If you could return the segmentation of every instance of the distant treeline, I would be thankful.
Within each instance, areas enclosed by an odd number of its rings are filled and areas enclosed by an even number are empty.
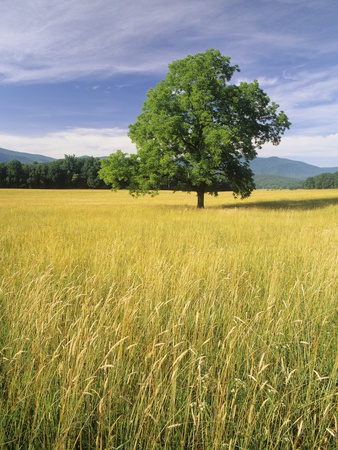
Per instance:
[[[338,170],[337,172],[331,173],[324,173],[311,177],[307,178],[303,183],[303,188],[306,189],[327,189],[338,188]]]
[[[35,163],[23,164],[17,160],[0,163],[0,188],[27,188],[62,189],[96,189],[107,188],[104,182],[99,178],[98,173],[101,167],[100,158],[91,157],[79,158],[72,155],[65,155],[64,159],[61,159],[46,163]]]
[[[87,157],[80,158],[73,155],[67,155],[62,159],[55,160],[51,162],[37,163],[21,163],[18,159],[0,163],[0,188],[68,189],[104,189],[109,187],[99,177],[98,173],[101,167],[101,158]],[[273,175],[255,176],[255,182],[258,189],[296,189],[300,188],[309,189],[327,189],[338,188],[338,172],[332,173],[325,173],[310,177],[304,181],[275,176]],[[228,186],[224,186],[224,190],[228,190]],[[163,186],[166,190],[169,186]]]
[[[256,189],[301,189],[302,187],[302,180],[275,175],[268,175],[264,174],[262,175],[255,175],[254,178]]]

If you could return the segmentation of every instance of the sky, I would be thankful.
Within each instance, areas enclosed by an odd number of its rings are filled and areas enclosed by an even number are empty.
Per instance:
[[[127,153],[136,152],[135,146],[128,138],[128,125],[134,122],[140,112],[148,90],[164,78],[172,61],[213,48],[218,50],[240,68],[240,73],[233,78],[232,83],[258,80],[262,89],[284,110],[293,126],[285,133],[279,146],[266,145],[257,152],[260,157],[276,156],[305,162],[322,167],[338,167],[338,0],[68,0],[0,0],[0,147],[16,151],[40,154],[60,159],[67,155],[107,156],[119,149]]]

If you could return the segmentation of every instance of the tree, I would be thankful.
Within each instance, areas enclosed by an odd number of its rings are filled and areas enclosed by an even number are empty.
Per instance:
[[[139,172],[140,174],[139,165],[139,158],[134,154],[129,156],[118,149],[116,152],[108,156],[108,158],[101,161],[101,168],[99,171],[99,176],[107,185],[111,184],[112,190],[117,190],[123,188],[129,188],[131,192],[136,192],[141,189],[140,179]]]
[[[304,180],[302,187],[305,189],[315,189],[315,177],[308,177],[308,178]]]
[[[153,89],[149,90],[141,113],[134,124],[129,126],[129,136],[137,148],[137,170],[131,178],[130,193],[155,193],[164,185],[175,185],[176,190],[196,191],[198,200],[197,207],[204,208],[204,193],[217,194],[223,184],[228,184],[235,195],[245,198],[250,195],[254,187],[253,174],[248,163],[257,155],[257,149],[267,142],[272,142],[275,146],[280,142],[281,136],[291,124],[283,111],[277,112],[279,105],[272,103],[256,81],[250,83],[242,82],[238,85],[229,83],[234,73],[239,70],[237,65],[230,65],[230,58],[222,55],[218,50],[210,50],[170,63],[167,76]],[[115,186],[119,184],[117,170],[112,170],[110,180]]]
[[[306,189],[330,189],[337,188],[338,186],[338,172],[333,172],[335,173],[322,173],[317,175],[313,177],[308,177],[303,183],[303,188]]]
[[[77,159],[75,155],[67,155],[65,154],[60,166],[63,173],[64,179],[65,184],[64,187],[69,188],[75,187],[77,182],[78,176],[77,170],[78,162],[78,157]]]
[[[0,188],[4,188],[7,187],[7,163],[5,162],[0,162]]]
[[[83,165],[81,169],[81,177],[84,181],[85,185],[82,187],[93,189],[102,188],[106,188],[105,183],[98,178],[98,173],[101,167],[101,162],[99,157],[87,157],[82,159],[83,161]]]
[[[8,187],[13,188],[19,188],[24,186],[26,182],[22,163],[20,161],[16,160],[12,160],[7,163],[7,173],[6,182]]]
[[[315,178],[315,185],[317,189],[330,189],[334,187],[334,178],[333,174],[329,173],[324,173],[317,175]]]

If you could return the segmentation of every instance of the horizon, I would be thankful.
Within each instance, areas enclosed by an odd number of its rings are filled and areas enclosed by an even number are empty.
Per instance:
[[[281,160],[285,160],[297,163],[301,163],[324,169],[327,168],[334,168],[337,166],[319,166],[315,164],[311,164],[304,161],[292,159],[274,155],[268,156],[261,156],[257,155],[254,159],[270,159],[275,158]],[[73,156],[72,154],[68,155],[68,154],[63,155],[63,157],[57,158],[52,157],[45,154],[37,153],[30,153],[22,151],[18,152],[0,147],[0,153],[2,149],[3,150],[14,153],[25,154],[31,156],[47,157],[51,158],[55,160],[59,159],[63,159],[66,156]],[[80,158],[84,158],[93,157],[93,155],[74,155],[75,157]],[[94,157],[101,158],[105,158],[108,156],[96,156]],[[338,164],[337,167],[338,169]]]
[[[89,0],[61,0],[53,5],[47,0],[17,0],[14,8],[12,0],[3,0],[0,9],[1,38],[0,43],[0,147],[23,153],[41,154],[54,158],[62,158],[64,154],[107,156],[118,149],[130,154],[137,150],[128,137],[128,125],[134,122],[140,112],[148,91],[164,78],[172,61],[212,48],[219,49],[223,55],[231,57],[231,64],[237,64],[241,71],[232,78],[231,83],[257,80],[272,102],[279,104],[292,123],[277,147],[267,144],[258,151],[258,157],[275,157],[299,161],[320,167],[338,167],[338,84],[338,33],[336,25],[338,17],[338,5],[335,0],[257,0],[254,4],[249,0],[194,0],[187,2],[173,0],[168,4],[159,0],[98,0],[94,3]]]

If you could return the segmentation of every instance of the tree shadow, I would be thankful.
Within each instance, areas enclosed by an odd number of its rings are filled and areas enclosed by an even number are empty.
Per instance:
[[[338,205],[338,196],[335,198],[305,199],[303,200],[294,200],[290,199],[270,201],[263,201],[248,203],[239,203],[228,205],[215,206],[214,208],[229,209],[250,209],[254,208],[276,210],[310,210],[321,209],[330,206],[334,205]]]

